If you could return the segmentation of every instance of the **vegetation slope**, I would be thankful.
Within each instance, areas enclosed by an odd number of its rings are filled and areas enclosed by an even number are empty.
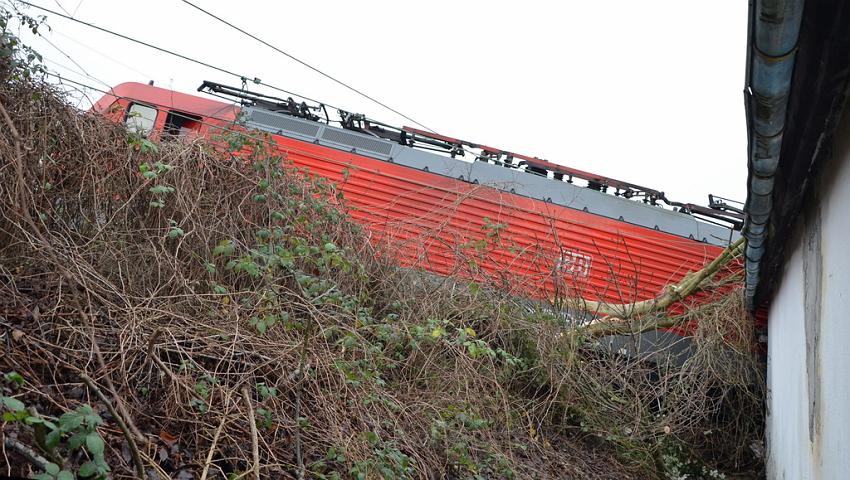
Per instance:
[[[673,323],[698,320],[692,357],[682,365],[661,354],[645,359],[609,351],[595,334],[569,322],[551,305],[531,304],[481,282],[434,278],[395,267],[346,214],[344,197],[330,183],[293,168],[260,133],[223,132],[219,138],[153,142],[118,125],[76,110],[27,62],[18,60],[23,50],[13,45],[0,60],[0,393],[3,415],[0,473],[41,478],[387,478],[719,478],[719,471],[759,474],[763,380],[752,349],[751,323],[742,308],[739,287],[712,303],[673,318],[658,312],[653,319]]]

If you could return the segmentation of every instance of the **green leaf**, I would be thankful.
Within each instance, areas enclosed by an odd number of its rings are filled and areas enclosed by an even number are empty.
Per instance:
[[[66,470],[62,470],[56,477],[56,480],[75,480],[75,478],[72,472]]]
[[[78,432],[72,436],[68,442],[68,448],[72,450],[79,448],[84,442],[86,438],[86,432]]]
[[[110,468],[108,464],[107,464],[103,455],[100,455],[95,457],[93,461],[98,468],[101,473],[109,472]]]
[[[104,451],[104,442],[98,433],[92,432],[87,435],[85,441],[87,450],[93,455],[102,455]]]
[[[90,405],[86,404],[83,404],[77,408],[77,412],[80,414],[85,415],[91,415],[95,413],[93,409]]]
[[[140,150],[142,154],[149,153],[154,153],[158,152],[158,146],[146,138],[141,140]]]
[[[25,417],[22,418],[20,414],[21,412],[3,412],[2,418],[4,422],[14,422],[19,420],[23,420]],[[27,416],[29,415],[25,410],[23,413]]]
[[[181,228],[175,226],[170,229],[167,235],[170,239],[175,239],[184,235],[184,230]]]
[[[23,420],[28,425],[42,424],[46,421],[40,417],[34,416],[29,416]]]
[[[75,430],[81,426],[83,421],[83,416],[76,412],[68,412],[59,417],[59,423],[60,427],[63,431],[68,432]]]
[[[60,467],[54,463],[47,463],[45,466],[45,472],[49,474],[54,476],[58,474],[60,471]]]
[[[102,423],[102,419],[99,415],[95,413],[87,414],[84,418],[86,423],[91,427],[93,427],[101,424]]]
[[[163,194],[170,193],[174,192],[175,188],[165,185],[157,185],[150,188],[149,187],[149,192],[155,194]]]
[[[47,434],[45,438],[45,445],[48,449],[53,450],[58,446],[61,439],[62,433],[60,429],[54,429]]]
[[[369,443],[373,445],[377,444],[380,440],[380,439],[377,434],[371,431],[367,431],[365,435],[366,439]]]
[[[14,383],[20,386],[25,383],[24,378],[17,372],[13,371],[8,373],[3,376],[7,382]]]
[[[2,399],[2,403],[10,410],[15,411],[21,411],[26,409],[25,404],[16,398],[3,396],[0,399]]]
[[[224,256],[228,256],[232,254],[235,248],[231,240],[221,240],[215,248],[213,249],[212,254],[215,256],[223,255]]]
[[[85,463],[79,468],[78,473],[79,477],[90,477],[96,474],[98,469],[94,463],[89,461]]]
[[[159,173],[163,173],[172,171],[175,167],[171,165],[165,164],[161,162],[156,162],[154,165],[157,169]]]
[[[269,387],[264,383],[257,383],[257,389],[264,401],[270,397],[277,397],[277,389],[273,387]]]

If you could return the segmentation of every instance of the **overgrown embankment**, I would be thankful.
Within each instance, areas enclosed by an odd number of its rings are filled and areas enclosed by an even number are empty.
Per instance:
[[[752,353],[750,328],[737,291],[688,315],[699,320],[693,355],[684,365],[622,356],[564,323],[551,309],[533,308],[484,285],[428,279],[392,266],[369,243],[366,233],[348,220],[335,187],[290,168],[261,135],[228,133],[212,142],[177,140],[152,142],[92,115],[79,114],[46,84],[5,76],[0,84],[0,361],[4,407],[2,473],[66,478],[68,474],[129,478],[141,471],[149,478],[619,478],[709,476],[713,468],[754,471],[760,467],[750,447],[760,439],[761,379]]]

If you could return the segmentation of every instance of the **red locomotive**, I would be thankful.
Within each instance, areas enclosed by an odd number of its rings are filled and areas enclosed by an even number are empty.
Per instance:
[[[340,110],[340,127],[332,126],[325,107],[269,96],[206,81],[198,90],[235,100],[229,103],[136,83],[122,83],[96,103],[94,110],[134,124],[136,128],[154,132],[206,135],[240,120],[243,125],[271,133],[277,146],[294,164],[335,182],[344,193],[351,218],[367,227],[374,242],[391,243],[399,264],[445,276],[462,270],[468,275],[500,279],[512,289],[534,298],[547,298],[559,293],[618,304],[655,298],[664,286],[680,280],[687,272],[700,269],[739,236],[740,215],[728,204],[711,199],[711,208],[669,202],[661,191],[557,165],[547,161],[407,127],[397,128]]]

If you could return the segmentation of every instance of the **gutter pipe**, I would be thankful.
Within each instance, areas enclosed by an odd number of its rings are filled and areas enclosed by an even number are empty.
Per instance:
[[[779,161],[799,34],[805,0],[752,0],[751,5],[751,25],[748,58],[748,83],[745,91],[749,134],[749,178],[744,235],[747,239],[745,295],[748,309],[755,310],[754,304],[759,281],[760,263],[765,251],[769,221],[772,209],[772,198],[775,175]]]

